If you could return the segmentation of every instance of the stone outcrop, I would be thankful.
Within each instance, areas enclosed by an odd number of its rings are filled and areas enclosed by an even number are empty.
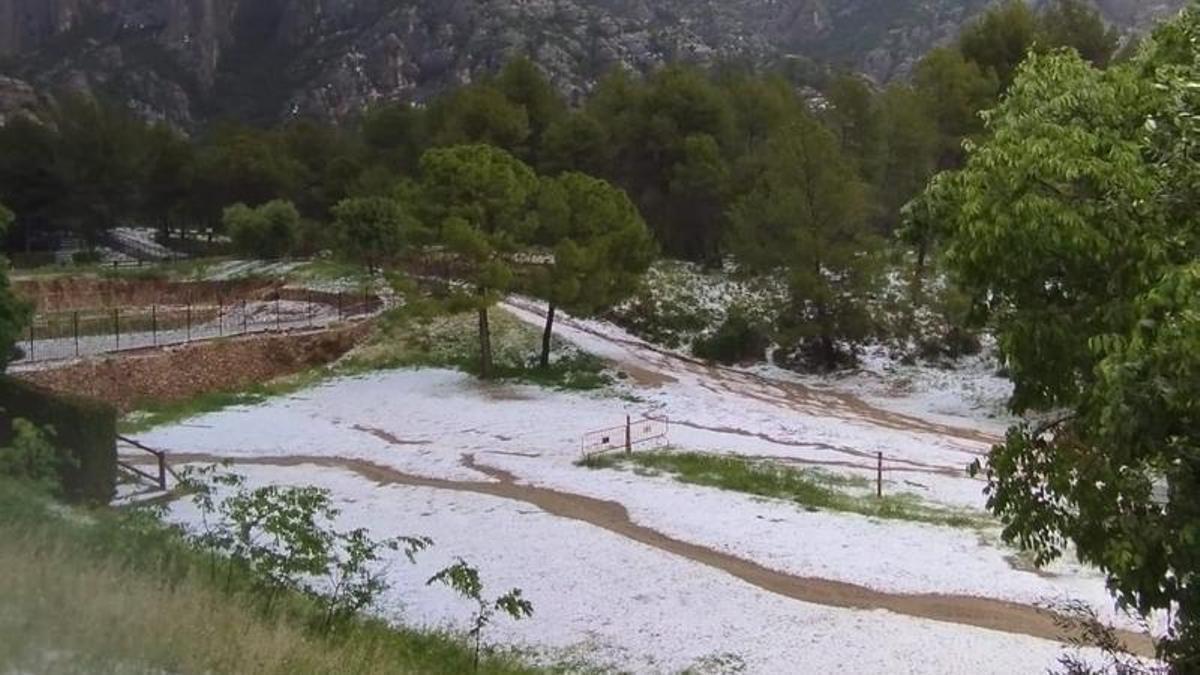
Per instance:
[[[101,93],[125,102],[146,117],[164,119],[183,127],[224,114],[266,122],[304,113],[335,119],[351,116],[375,100],[421,99],[450,85],[467,82],[493,70],[513,54],[530,54],[566,93],[586,90],[602,72],[618,64],[643,71],[669,60],[711,61],[733,59],[755,63],[806,59],[858,68],[880,82],[905,74],[917,58],[935,44],[950,38],[990,0],[0,0],[0,84],[0,116],[25,106],[36,93],[80,90]],[[1186,0],[1095,0],[1109,19],[1132,31],[1180,7]]]

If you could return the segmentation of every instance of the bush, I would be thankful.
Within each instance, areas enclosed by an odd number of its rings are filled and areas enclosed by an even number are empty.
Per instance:
[[[297,250],[300,236],[300,214],[291,202],[275,200],[254,208],[239,203],[224,210],[223,223],[237,253],[260,258],[275,258],[289,256]]]
[[[770,339],[763,328],[750,320],[743,311],[734,308],[713,335],[696,340],[692,350],[694,355],[707,360],[730,364],[761,360],[765,358],[766,350],[770,345]]]
[[[101,256],[99,252],[95,250],[81,250],[72,254],[72,260],[75,265],[86,265],[99,263],[101,260]]]
[[[116,475],[116,411],[108,405],[80,398],[58,395],[10,378],[0,378],[0,446],[10,445],[17,435],[16,419],[22,418],[51,431],[51,441],[63,455],[60,471],[64,495],[74,500],[107,503],[115,494]]]

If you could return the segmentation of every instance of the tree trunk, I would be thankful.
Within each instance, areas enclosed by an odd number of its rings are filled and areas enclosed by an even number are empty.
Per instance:
[[[551,302],[548,307],[547,315],[542,342],[542,349],[540,361],[540,367],[546,370],[549,366],[550,353],[553,330],[553,324],[556,312],[556,306]]]
[[[480,377],[483,379],[490,379],[492,375],[492,354],[490,340],[490,328],[489,324],[488,311],[486,307],[481,307],[478,311],[480,350]]]

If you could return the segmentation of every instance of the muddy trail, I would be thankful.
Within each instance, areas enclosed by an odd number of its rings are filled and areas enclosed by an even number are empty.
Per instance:
[[[173,464],[229,462],[233,464],[284,467],[309,465],[346,470],[380,485],[402,485],[485,495],[527,503],[555,516],[589,524],[625,538],[730,574],[758,588],[803,602],[839,608],[863,610],[885,610],[907,616],[964,625],[1062,642],[1079,636],[1078,631],[1062,628],[1059,617],[1046,610],[1013,602],[962,595],[889,593],[850,583],[787,574],[734,555],[677,539],[633,522],[626,508],[620,503],[519,483],[513,474],[477,463],[472,455],[463,456],[463,465],[490,477],[492,481],[458,481],[412,475],[366,461],[342,458],[298,456],[244,458],[192,453],[168,453]],[[1118,638],[1134,652],[1152,657],[1153,645],[1146,636],[1128,631],[1117,631]]]
[[[617,365],[628,372],[634,380],[645,386],[656,386],[677,381],[675,374],[682,370],[698,377],[702,385],[715,393],[740,396],[781,408],[812,415],[831,416],[850,421],[858,421],[891,430],[928,433],[977,445],[990,446],[1001,441],[998,437],[979,430],[936,422],[879,408],[847,393],[818,390],[800,383],[777,379],[718,364],[712,364],[667,350],[641,340],[614,336],[594,329],[575,319],[561,315],[555,325],[580,332],[619,347],[631,356],[633,360],[617,359]],[[511,297],[502,306],[545,319],[545,311],[540,305]],[[982,448],[978,451],[963,451],[972,454],[983,454]]]

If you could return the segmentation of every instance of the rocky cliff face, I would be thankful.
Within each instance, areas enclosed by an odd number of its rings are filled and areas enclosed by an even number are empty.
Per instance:
[[[566,92],[583,90],[602,72],[618,63],[641,71],[675,58],[705,62],[725,58],[764,62],[800,56],[857,67],[881,81],[902,74],[932,45],[949,38],[990,0],[0,0],[0,93],[0,116],[8,105],[28,105],[34,91],[85,90],[102,92],[126,101],[143,114],[187,127],[218,114],[265,120],[303,113],[342,119],[379,99],[420,98],[449,85],[470,81],[517,53],[530,54]],[[1137,28],[1181,6],[1185,0],[1097,0],[1107,17],[1125,28]]]

